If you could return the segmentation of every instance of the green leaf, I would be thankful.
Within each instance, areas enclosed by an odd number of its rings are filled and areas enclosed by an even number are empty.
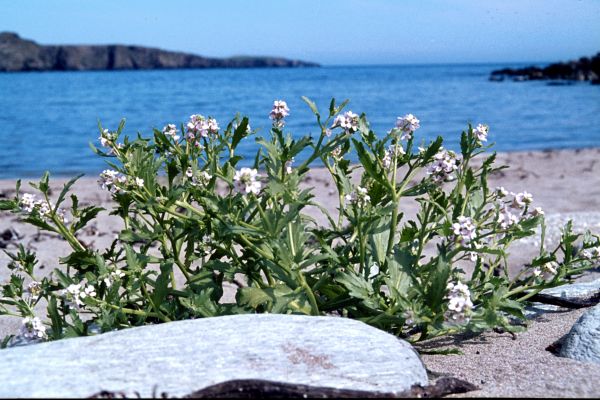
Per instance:
[[[320,115],[317,108],[316,104],[305,96],[302,96],[302,100],[307,104],[315,115],[319,117]]]
[[[48,315],[51,320],[51,331],[52,329],[51,337],[56,340],[62,338],[63,326],[62,320],[58,312],[57,305],[56,297],[51,295],[48,304],[47,309]]]
[[[361,300],[363,304],[372,309],[378,309],[379,306],[378,301],[375,297],[375,293],[371,284],[363,277],[357,274],[350,272],[341,272],[335,275],[335,281],[343,285],[349,292],[350,296]]]
[[[247,117],[244,117],[240,123],[235,130],[233,136],[231,144],[231,148],[235,149],[241,140],[248,135],[247,129],[249,121]]]
[[[245,287],[238,290],[236,296],[237,304],[241,306],[248,306],[255,309],[262,305],[270,305],[273,301],[272,297],[268,294],[262,289],[255,287]]]
[[[158,307],[163,303],[167,295],[168,291],[168,287],[170,282],[170,278],[173,267],[173,263],[169,262],[164,262],[160,264],[160,273],[156,280],[154,286],[154,290],[152,294],[152,300],[155,306]]]
[[[54,207],[54,212],[56,212],[63,201],[66,195],[76,181],[84,175],[85,174],[80,174],[75,177],[71,179],[65,184],[64,185]]]

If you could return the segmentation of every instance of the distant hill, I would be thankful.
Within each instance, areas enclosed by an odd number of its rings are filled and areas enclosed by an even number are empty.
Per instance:
[[[315,63],[276,57],[259,57],[245,56],[226,58],[210,58],[197,55],[138,46],[116,45],[40,45],[33,41],[21,38],[17,33],[3,32],[0,35],[0,72],[31,71],[68,71],[101,70],[169,69],[226,68],[296,67],[316,67],[320,65]]]
[[[590,81],[593,84],[600,84],[600,52],[594,56],[590,57],[583,57],[578,60],[551,64],[543,68],[535,66],[515,69],[508,68],[492,71],[490,78],[493,81],[502,81],[506,77],[510,77],[515,81],[538,80],[586,81]]]

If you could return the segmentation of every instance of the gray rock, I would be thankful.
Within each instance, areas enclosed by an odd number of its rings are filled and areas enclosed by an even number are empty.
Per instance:
[[[580,361],[597,363],[600,364],[600,305],[597,305],[584,313],[573,326],[570,331],[562,341],[562,345],[559,352],[559,356],[575,359]]]
[[[557,297],[562,299],[573,300],[581,300],[590,298],[600,292],[600,279],[589,282],[580,282],[556,287],[542,290],[540,293],[546,295]]]
[[[427,374],[419,356],[407,342],[360,322],[344,318],[265,314],[267,315],[241,315],[190,320],[128,329],[90,337],[77,338],[0,350],[0,397],[87,397],[102,390],[121,391],[131,395],[136,392],[145,397],[164,392],[171,396],[182,396],[214,384],[235,379],[260,379],[325,387],[398,393],[407,390],[413,385],[428,385]]]

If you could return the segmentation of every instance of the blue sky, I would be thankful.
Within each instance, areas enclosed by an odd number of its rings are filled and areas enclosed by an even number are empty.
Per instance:
[[[234,55],[273,55],[314,61],[329,65],[346,64],[392,64],[539,61],[566,60],[600,52],[600,0],[337,0],[231,0],[209,1],[173,0],[0,0],[0,30],[14,31],[25,37],[47,44],[98,44],[117,43],[142,45],[191,52],[207,56],[222,57]]]

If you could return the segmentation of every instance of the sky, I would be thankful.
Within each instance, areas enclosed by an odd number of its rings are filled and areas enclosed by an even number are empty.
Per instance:
[[[12,31],[43,44],[133,44],[194,53],[211,57],[224,57],[236,55],[271,55],[317,62],[327,65],[524,62],[552,62],[593,55],[600,51],[600,0],[222,0],[218,1],[166,0],[0,0],[0,31]]]

